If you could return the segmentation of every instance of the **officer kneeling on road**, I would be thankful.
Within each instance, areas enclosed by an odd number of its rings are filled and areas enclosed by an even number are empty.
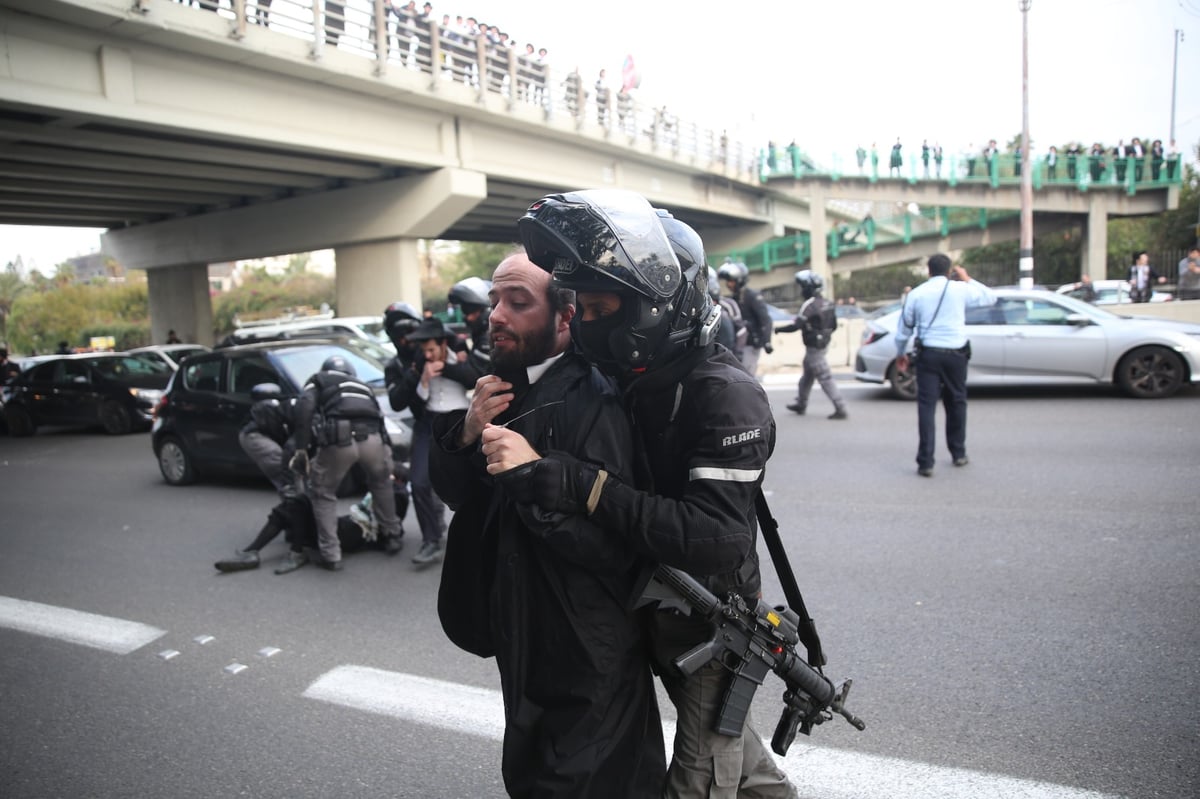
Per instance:
[[[382,414],[371,388],[357,379],[353,366],[343,356],[330,356],[322,365],[321,370],[310,377],[295,408],[295,434],[296,452],[289,465],[295,472],[309,472],[309,449],[312,437],[316,436],[317,451],[312,460],[309,487],[316,524],[320,558],[317,564],[331,570],[341,570],[341,549],[337,533],[337,509],[336,490],[348,470],[357,462],[364,470],[381,534],[389,541],[399,541],[399,526],[391,484],[392,463],[391,448],[385,432]]]

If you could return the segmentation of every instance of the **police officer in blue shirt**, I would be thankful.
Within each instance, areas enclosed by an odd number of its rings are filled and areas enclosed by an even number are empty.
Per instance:
[[[970,348],[966,331],[965,314],[967,308],[989,306],[995,302],[996,296],[988,287],[970,278],[963,266],[952,265],[948,256],[938,253],[928,259],[929,279],[909,292],[902,308],[896,333],[897,367],[898,371],[908,371],[912,359],[907,352],[909,339],[915,337],[913,352],[915,358],[919,430],[919,443],[917,457],[918,475],[932,477],[936,438],[935,419],[937,400],[941,397],[946,415],[946,433],[947,445],[955,466],[964,466],[969,462],[965,445],[967,409],[966,377]]]

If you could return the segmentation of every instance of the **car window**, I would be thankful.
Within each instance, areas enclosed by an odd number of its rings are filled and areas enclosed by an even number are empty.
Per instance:
[[[60,373],[59,368],[61,361],[53,361],[34,366],[30,370],[30,381],[37,382],[54,382]]]
[[[183,377],[183,384],[188,390],[203,392],[217,392],[220,388],[220,376],[223,360],[219,358],[210,358],[190,363],[182,369]]]
[[[265,383],[280,383],[279,376],[263,354],[255,354],[248,357],[232,359],[230,366],[230,377],[231,393],[249,395],[254,386]]]
[[[282,350],[275,353],[282,367],[298,386],[303,386],[314,373],[318,372],[326,359],[333,355],[341,355],[346,358],[354,368],[358,379],[369,384],[383,384],[383,371],[380,363],[346,347],[325,345]]]
[[[85,362],[79,361],[62,360],[55,363],[60,367],[55,377],[55,382],[74,382],[78,378],[83,378],[84,382],[91,383],[91,377]]]
[[[1026,301],[1022,299],[1006,298],[997,303],[1001,309],[1005,324],[1014,325],[1019,325],[1026,324],[1027,314]]]
[[[147,363],[153,363],[164,364],[162,358],[159,354],[152,352],[141,352],[139,353],[132,353],[132,357]]]
[[[142,376],[167,376],[171,374],[171,369],[162,360],[144,360],[133,356],[116,358],[105,358],[92,361],[93,368],[103,376],[120,381]]]
[[[1026,323],[1041,325],[1068,325],[1067,316],[1069,312],[1066,308],[1051,302],[1040,300],[1027,300],[1026,305]]]
[[[1005,315],[999,303],[981,307],[971,307],[966,309],[965,318],[966,325],[1001,325],[1005,324]]]

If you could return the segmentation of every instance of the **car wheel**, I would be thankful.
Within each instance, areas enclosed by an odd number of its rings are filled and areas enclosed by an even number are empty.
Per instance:
[[[7,405],[5,409],[5,418],[10,436],[17,437],[26,437],[34,435],[37,426],[28,410],[20,406]]]
[[[1136,398],[1163,398],[1175,394],[1183,384],[1185,367],[1179,355],[1164,348],[1155,346],[1146,346],[1137,348],[1122,358],[1117,367],[1116,381],[1126,393]]]
[[[132,418],[128,409],[115,400],[110,400],[103,403],[100,409],[99,417],[105,432],[111,435],[121,435],[128,434],[132,429]]]
[[[165,481],[171,485],[185,485],[194,482],[196,476],[196,472],[192,459],[179,440],[173,437],[166,437],[159,446],[158,457],[160,469]]]
[[[917,393],[915,371],[912,367],[907,371],[899,371],[894,360],[888,367],[886,376],[889,382],[892,396],[899,399],[908,400],[914,400]]]

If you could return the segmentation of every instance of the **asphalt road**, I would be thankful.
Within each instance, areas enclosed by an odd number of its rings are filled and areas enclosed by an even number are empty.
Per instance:
[[[791,388],[772,388],[779,437],[766,484],[793,566],[824,640],[830,677],[854,677],[849,706],[869,724],[863,733],[836,719],[797,741],[784,764],[805,797],[1194,797],[1200,790],[1200,577],[1200,391],[1161,401],[1131,401],[1104,389],[972,392],[969,427],[970,466],[954,469],[942,447],[933,479],[915,475],[915,407],[882,397],[882,388],[848,384],[850,421],[827,421],[831,409],[817,390],[806,418],[785,411]],[[146,434],[117,437],[50,429],[31,439],[0,438],[0,791],[6,797],[485,797],[501,795],[495,665],[458,651],[442,636],[434,610],[440,569],[414,570],[417,527],[410,510],[404,552],[394,559],[373,552],[348,557],[345,571],[218,575],[210,564],[250,540],[274,501],[268,484],[209,483],[178,489],[161,482]],[[769,737],[779,710],[780,683],[772,675],[754,702],[757,725]],[[782,601],[775,578],[766,577],[767,599]],[[280,540],[264,552],[269,565],[285,551]]]

